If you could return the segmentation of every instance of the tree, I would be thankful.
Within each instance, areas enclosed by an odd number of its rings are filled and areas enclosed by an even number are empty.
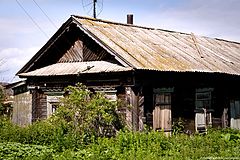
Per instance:
[[[5,98],[4,91],[4,89],[2,85],[0,85],[0,114],[1,116],[4,109],[3,103]]]
[[[51,121],[57,123],[58,125],[60,124],[68,130],[71,130],[85,136],[93,136],[97,137],[102,136],[110,136],[114,134],[118,130],[123,127],[122,121],[116,111],[117,111],[118,102],[113,102],[105,98],[103,94],[98,93],[94,93],[88,90],[87,87],[79,83],[75,86],[71,86],[67,87],[65,91],[69,94],[63,98],[59,107],[54,115],[52,116]]]
[[[0,73],[4,72],[1,70],[2,65],[5,63],[3,59],[0,59]]]
[[[3,79],[2,74],[4,71],[2,68],[2,66],[3,66],[5,62],[3,58],[0,58],[0,80],[3,80],[2,77]],[[0,83],[0,85],[1,85],[1,84]]]
[[[10,95],[11,94],[9,90],[8,90],[3,86],[7,83],[0,83],[0,115],[3,115],[10,118],[12,115],[13,109],[12,102],[9,100],[11,100]]]

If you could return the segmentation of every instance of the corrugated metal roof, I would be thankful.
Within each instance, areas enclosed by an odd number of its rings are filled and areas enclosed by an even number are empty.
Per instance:
[[[123,67],[119,65],[104,61],[92,61],[88,62],[84,62],[66,63],[58,63],[41,68],[30,72],[24,73],[19,74],[20,77],[39,76],[49,76],[68,75],[75,75],[87,73],[95,73],[110,72],[114,72],[129,71],[133,70],[132,68],[128,67]]]
[[[191,72],[216,72],[240,75],[240,44],[238,43],[195,35],[163,30],[123,24],[76,16],[72,16],[82,30],[95,40],[98,43],[108,47],[116,54],[118,58],[125,60],[129,64],[130,64],[137,69],[144,69],[164,71]]]

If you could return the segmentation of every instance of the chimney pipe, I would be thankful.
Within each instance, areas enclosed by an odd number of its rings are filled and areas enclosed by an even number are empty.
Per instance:
[[[128,14],[127,17],[127,24],[133,24],[133,14]]]

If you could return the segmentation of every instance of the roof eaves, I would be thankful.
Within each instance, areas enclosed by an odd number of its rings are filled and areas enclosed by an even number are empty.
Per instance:
[[[26,80],[20,80],[22,81],[15,82],[7,85],[6,88],[9,89],[11,88],[12,89],[26,84]]]
[[[236,76],[240,76],[240,74],[236,73],[220,72],[212,71],[196,70],[190,70],[182,71],[178,70],[180,71],[174,70],[166,70],[152,69],[138,68],[134,70],[137,71],[145,71],[149,72],[147,71],[160,72],[165,72],[180,73],[196,73],[211,74],[220,74],[225,75]]]

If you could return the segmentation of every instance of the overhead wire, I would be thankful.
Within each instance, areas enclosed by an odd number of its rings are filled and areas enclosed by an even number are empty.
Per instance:
[[[49,37],[44,31],[38,24],[34,19],[27,11],[23,6],[18,0],[16,0],[17,3],[22,9],[25,13],[32,21],[45,36],[49,39]],[[33,0],[34,3],[41,11],[47,18],[54,27],[57,28],[57,27],[53,21],[51,19],[46,13],[35,0]],[[54,43],[53,45],[60,54],[62,53],[58,47],[58,45],[57,47]],[[67,41],[67,45],[68,43],[71,47],[72,43],[67,39],[64,39]]]
[[[46,17],[52,25],[56,28],[57,28],[57,27],[53,21],[51,19],[46,13],[35,0],[32,1],[35,3],[35,4],[41,11]]]
[[[35,4],[41,11],[46,17],[53,26],[58,29],[58,28],[48,15],[46,13],[35,0],[32,1],[35,3]],[[72,43],[67,39],[65,39],[67,44],[71,46],[72,46]],[[57,48],[59,47],[55,45],[55,44],[53,44],[60,54],[61,54],[61,53],[60,49]],[[72,52],[77,53],[75,50]]]
[[[33,18],[27,11],[23,6],[18,0],[15,0],[20,7],[30,19],[38,28],[48,39],[49,37],[45,32],[38,24]]]

